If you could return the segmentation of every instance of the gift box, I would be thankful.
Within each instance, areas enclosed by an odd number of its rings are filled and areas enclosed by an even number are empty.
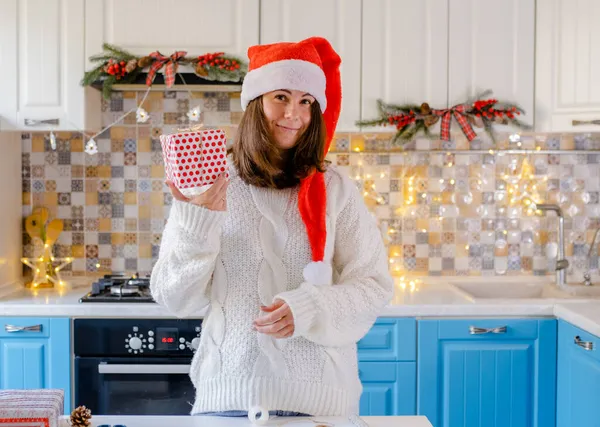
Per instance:
[[[59,389],[40,389],[12,390],[9,389],[5,390],[0,390],[0,427],[59,427],[59,417],[62,415],[64,407],[64,391]]]
[[[164,162],[166,179],[174,183],[177,188],[187,197],[201,193],[210,187],[221,173],[227,174],[226,143],[225,133],[217,128],[204,130],[166,135],[160,136]]]

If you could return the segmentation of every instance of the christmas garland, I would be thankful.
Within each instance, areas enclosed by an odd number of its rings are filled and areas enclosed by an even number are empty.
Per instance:
[[[116,46],[106,43],[102,45],[104,53],[90,57],[90,61],[98,65],[93,69],[85,73],[81,83],[85,87],[98,81],[102,81],[102,92],[105,99],[110,98],[113,85],[117,83],[131,83],[145,70],[147,70],[146,86],[151,86],[158,71],[164,67],[165,83],[168,89],[174,84],[178,66],[182,64],[194,66],[195,74],[206,80],[213,81],[241,82],[247,71],[247,64],[235,56],[227,55],[223,52],[209,53],[203,55],[188,57],[186,51],[178,51],[167,57],[156,51],[142,57],[136,56]]]
[[[494,140],[493,124],[510,124],[520,129],[527,129],[531,127],[516,118],[525,112],[516,105],[499,101],[493,98],[483,99],[491,95],[491,91],[487,91],[466,102],[446,109],[432,109],[426,102],[419,105],[399,105],[387,104],[380,100],[377,101],[379,114],[379,118],[372,120],[356,121],[357,126],[395,126],[397,130],[392,142],[412,140],[416,136],[421,133],[427,136],[432,136],[429,129],[441,119],[441,140],[450,141],[450,127],[453,118],[457,121],[464,135],[471,141],[477,137],[473,127],[482,128]]]

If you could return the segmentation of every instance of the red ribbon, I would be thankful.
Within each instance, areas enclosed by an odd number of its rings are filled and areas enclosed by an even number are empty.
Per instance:
[[[457,105],[449,109],[439,110],[432,110],[433,114],[442,117],[441,128],[441,140],[450,141],[450,131],[451,117],[454,116],[468,140],[471,141],[477,136],[465,115],[465,112],[469,106],[462,104],[464,105]]]
[[[156,72],[165,66],[165,83],[168,89],[175,83],[175,74],[177,70],[177,61],[188,53],[184,51],[177,51],[169,57],[164,56],[160,52],[156,51],[149,54],[150,57],[155,58],[155,60],[149,70],[146,81],[146,85],[149,86],[152,84]]]

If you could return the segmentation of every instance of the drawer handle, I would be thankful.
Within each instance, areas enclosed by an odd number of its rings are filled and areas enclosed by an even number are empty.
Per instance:
[[[42,326],[41,324],[30,326],[18,326],[7,324],[5,324],[5,331],[11,333],[28,331],[33,332],[41,332],[42,330]]]
[[[574,343],[584,349],[588,351],[594,350],[593,349],[594,347],[594,343],[590,341],[582,341],[579,336],[575,336],[574,339]]]
[[[47,119],[43,120],[33,119],[29,119],[25,118],[24,121],[25,125],[28,126],[49,125],[59,125],[59,119]]]
[[[493,328],[482,328],[474,326],[470,326],[469,329],[469,333],[473,335],[485,334],[489,333],[496,334],[502,334],[507,332],[507,328],[506,326],[502,326]]]
[[[600,120],[572,120],[572,124],[573,126],[591,124],[596,125],[600,125]]]

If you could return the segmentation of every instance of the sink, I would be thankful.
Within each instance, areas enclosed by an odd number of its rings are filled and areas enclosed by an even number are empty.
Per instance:
[[[585,286],[580,283],[572,283],[568,284],[561,288],[561,290],[574,297],[583,298],[600,298],[600,284],[595,284],[591,286]]]
[[[551,299],[556,298],[567,299],[571,299],[577,296],[581,296],[559,290],[553,284],[545,283],[528,282],[521,279],[520,281],[512,280],[501,281],[497,280],[488,281],[466,282],[452,282],[449,284],[459,292],[464,294],[468,297],[475,300],[488,299]]]

